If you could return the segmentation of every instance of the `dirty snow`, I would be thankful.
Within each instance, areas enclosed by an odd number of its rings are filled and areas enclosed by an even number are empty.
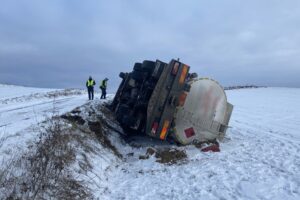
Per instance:
[[[148,147],[153,146],[157,148],[167,145],[148,138],[144,144],[135,146],[122,142],[121,138],[113,130],[110,136],[111,141],[123,155],[123,159],[115,159],[110,151],[101,150],[101,155],[93,154],[87,154],[93,169],[84,176],[79,174],[79,178],[83,180],[90,179],[90,184],[95,196],[101,199],[272,199],[279,200],[300,199],[300,89],[284,88],[260,88],[258,89],[244,89],[227,91],[228,100],[235,106],[230,124],[231,128],[224,141],[220,143],[221,153],[207,153],[201,152],[193,146],[175,147],[186,152],[188,157],[185,161],[177,164],[169,165],[158,163],[154,156],[144,160],[139,159],[139,156],[145,154]],[[54,100],[46,98],[39,98],[26,101],[14,101],[10,103],[0,104],[0,133],[5,134],[6,138],[0,152],[0,156],[7,153],[6,149],[13,144],[17,146],[19,141],[28,140],[30,133],[21,131],[45,118],[45,114],[49,114],[53,106],[53,101],[61,114],[87,102],[85,94],[69,96],[58,97]],[[97,100],[86,104],[91,107],[99,105],[103,101]],[[0,98],[8,99],[1,91],[0,85]],[[20,89],[19,96],[30,95],[29,93],[23,94]],[[37,91],[45,93],[52,91]],[[93,146],[100,145],[95,142]],[[79,167],[74,166],[74,171]],[[14,98],[19,95],[11,95]],[[96,113],[100,115],[104,113]]]

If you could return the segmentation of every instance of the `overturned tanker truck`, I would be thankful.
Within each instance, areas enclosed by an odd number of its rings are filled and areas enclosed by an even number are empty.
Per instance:
[[[168,64],[158,60],[154,61],[150,61],[146,60],[141,63],[135,63],[132,72],[128,73],[121,72],[119,76],[123,79],[115,96],[111,105],[111,109],[115,112],[117,120],[124,129],[133,131],[137,133],[142,133],[161,140],[171,139],[182,144],[187,144],[219,140],[223,139],[226,132],[233,108],[231,104],[227,102],[227,98],[224,90],[216,81],[206,78],[198,78],[197,73],[189,73],[190,66],[173,59]]]

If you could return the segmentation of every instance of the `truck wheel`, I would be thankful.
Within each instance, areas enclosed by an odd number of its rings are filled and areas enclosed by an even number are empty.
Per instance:
[[[125,79],[127,73],[121,72],[119,75],[120,78]]]
[[[142,81],[144,77],[144,76],[143,72],[137,71],[135,71],[131,73],[131,78],[137,81]]]
[[[143,61],[142,66],[143,70],[147,72],[152,72],[154,70],[155,66],[155,62],[151,61]]]
[[[133,70],[136,71],[142,71],[142,63],[135,63],[134,66]]]

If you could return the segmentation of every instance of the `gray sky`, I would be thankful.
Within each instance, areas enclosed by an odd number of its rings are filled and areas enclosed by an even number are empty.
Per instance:
[[[118,75],[120,71],[130,71],[134,63],[148,59],[152,60],[159,59],[168,63],[172,58],[179,58],[201,76],[210,77],[215,79],[225,86],[241,84],[250,84],[276,86],[300,87],[300,0],[195,0],[187,1],[177,0],[113,0],[109,1],[91,0],[0,0],[0,83],[20,84],[29,86],[52,87],[60,88],[67,87],[83,87],[88,76],[92,75],[98,83],[104,77],[109,77],[110,91],[114,90],[120,82]]]

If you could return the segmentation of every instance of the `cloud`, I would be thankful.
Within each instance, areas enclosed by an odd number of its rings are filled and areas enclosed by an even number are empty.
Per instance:
[[[299,14],[300,2],[293,0],[282,1],[276,0],[271,2],[255,0],[247,1],[226,0],[222,1],[166,1],[150,0],[140,1],[136,0],[128,1],[102,1],[96,0],[82,1],[52,0],[46,1],[30,0],[26,1],[4,0],[0,9],[0,81],[30,85],[38,85],[44,87],[84,87],[85,80],[90,74],[99,80],[106,76],[110,78],[111,88],[115,89],[120,81],[118,75],[120,71],[129,71],[134,63],[146,59],[158,59],[168,62],[173,58],[179,58],[200,75],[212,77],[225,85],[244,84],[256,84],[276,86],[288,86],[299,87],[300,60],[299,56],[300,40]]]
[[[30,44],[22,43],[9,43],[5,44],[5,42],[2,42],[0,48],[0,53],[5,55],[6,54],[24,54],[33,53],[38,51],[38,48],[35,46]]]

